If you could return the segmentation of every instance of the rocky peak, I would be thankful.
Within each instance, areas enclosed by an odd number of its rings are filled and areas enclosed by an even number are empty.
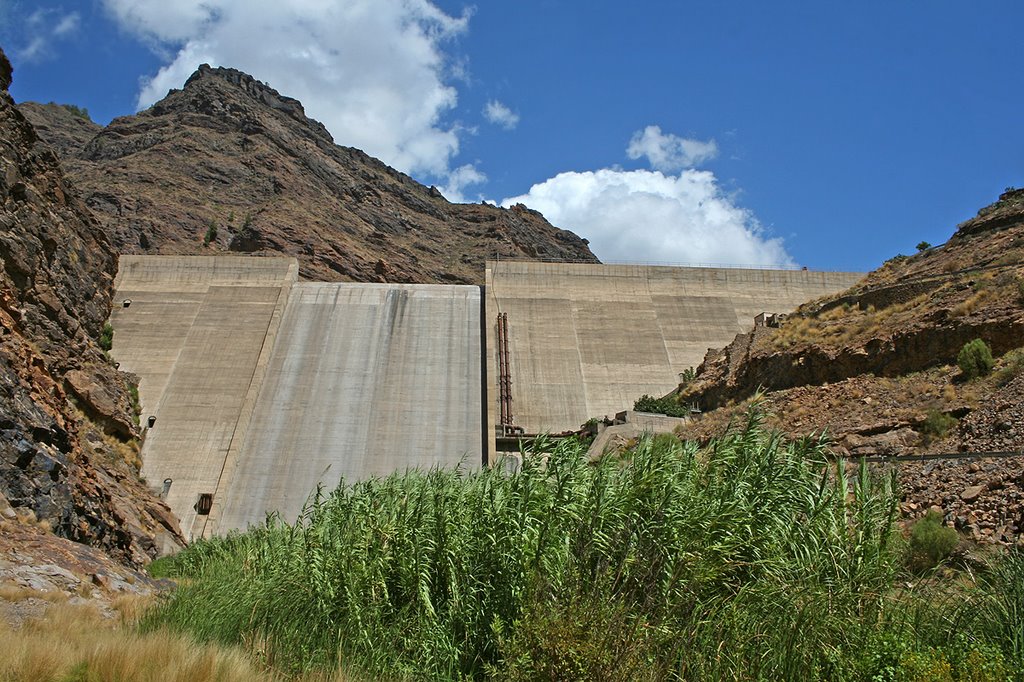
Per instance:
[[[1,48],[0,51],[0,90],[7,91],[12,81],[12,75],[13,69],[8,59]]]
[[[333,144],[333,138],[323,124],[306,116],[303,106],[298,100],[281,95],[278,91],[248,74],[233,68],[213,67],[203,63],[186,82],[183,89],[170,91],[167,96],[142,115],[164,116],[170,114],[200,113],[214,117],[234,125],[245,132],[259,132],[266,126],[265,115],[273,111],[299,124],[303,131],[329,144]]]
[[[144,112],[116,119],[75,154],[71,145],[59,145],[57,124],[38,120],[42,137],[62,149],[72,177],[122,253],[210,255],[225,251],[297,257],[303,278],[326,281],[364,281],[482,283],[485,258],[498,256],[597,261],[582,238],[550,225],[539,213],[520,207],[509,210],[482,204],[450,204],[442,195],[357,149],[336,145],[324,125],[307,117],[301,104],[240,70],[202,65],[184,85]],[[389,264],[383,272],[377,263]]]
[[[1020,189],[1008,187],[995,202],[980,209],[975,217],[960,224],[953,239],[958,239],[990,230],[996,230],[1010,227],[1024,221],[1024,188]]]

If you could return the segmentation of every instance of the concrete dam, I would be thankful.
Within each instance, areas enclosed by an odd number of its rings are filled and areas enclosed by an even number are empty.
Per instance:
[[[123,370],[137,373],[144,428],[143,475],[166,498],[188,537],[197,538],[261,523],[271,511],[292,522],[315,489],[419,467],[479,467],[495,456],[495,437],[512,429],[538,433],[574,429],[588,419],[628,409],[641,394],[663,395],[676,386],[678,373],[699,363],[708,348],[725,346],[761,312],[786,312],[813,298],[843,290],[861,278],[858,273],[655,267],[501,261],[487,263],[486,286],[298,282],[294,258],[121,256],[112,321],[115,332],[112,354]]]

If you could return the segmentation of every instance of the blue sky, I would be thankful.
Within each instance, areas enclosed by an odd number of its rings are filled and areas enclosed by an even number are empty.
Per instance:
[[[589,238],[601,259],[612,261],[807,265],[813,269],[868,270],[923,240],[938,244],[1007,186],[1024,184],[1024,89],[1019,87],[1023,63],[1016,27],[1024,25],[1024,3],[1012,2],[642,2],[498,0],[474,5],[448,0],[0,0],[0,42],[15,64],[14,98],[85,105],[100,123],[151,103],[184,80],[201,61],[239,68],[302,100],[308,112],[328,125],[338,143],[360,147],[456,199],[528,203],[557,224]]]

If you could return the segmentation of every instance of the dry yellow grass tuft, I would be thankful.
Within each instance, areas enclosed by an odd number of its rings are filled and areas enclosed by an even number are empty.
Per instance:
[[[995,298],[996,294],[995,290],[991,288],[982,288],[970,297],[953,308],[951,312],[952,316],[957,317],[962,317],[971,314],[981,307],[984,303]]]
[[[53,603],[63,603],[67,601],[68,597],[66,593],[58,591],[40,591],[12,583],[0,584],[0,600],[11,602],[18,602],[33,598],[39,599]]]
[[[199,643],[184,635],[165,630],[140,634],[132,625],[147,606],[147,600],[140,598],[123,598],[112,604],[122,615],[122,622],[110,622],[93,607],[62,604],[51,607],[44,618],[28,621],[18,630],[0,622],[0,682],[92,681],[147,682],[276,682],[288,679],[261,668],[240,649]],[[345,679],[340,673],[299,678],[304,682],[338,682]]]
[[[812,343],[841,346],[848,346],[859,340],[865,340],[883,333],[891,319],[917,309],[928,304],[931,299],[930,295],[920,295],[909,301],[879,309],[869,306],[864,310],[848,305],[835,307],[816,316],[806,317],[792,317],[786,321],[769,342],[775,347],[785,349],[799,345]]]

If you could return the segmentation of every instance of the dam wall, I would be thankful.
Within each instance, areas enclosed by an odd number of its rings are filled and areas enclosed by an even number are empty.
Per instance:
[[[589,418],[608,416],[632,407],[635,400],[645,394],[661,396],[677,387],[680,372],[700,364],[708,349],[725,347],[738,333],[752,330],[754,317],[762,312],[785,313],[810,300],[847,289],[861,278],[862,274],[786,270],[578,264],[488,260],[486,275],[486,313],[488,397],[488,431],[499,436],[503,430],[499,410],[502,378],[497,317],[502,314],[507,322],[506,339],[512,422],[527,433],[554,433],[577,428]]]
[[[474,286],[300,283],[292,289],[282,327],[233,476],[227,476],[215,499],[224,503],[210,515],[211,532],[223,532],[263,521],[266,511],[278,510],[285,519],[293,520],[319,482],[332,490],[341,480],[352,481],[414,468],[427,469],[438,466],[480,468],[484,449],[481,436],[482,390],[480,331],[481,290]]]
[[[155,487],[171,481],[164,498],[178,517],[186,536],[194,534],[194,527],[207,519],[194,510],[200,495],[215,493],[229,452],[242,444],[238,427],[253,404],[289,292],[297,277],[297,262],[286,258],[122,256],[115,286],[117,291],[111,321],[115,331],[112,355],[122,369],[138,374],[143,426],[155,417],[153,426],[147,429],[142,452],[144,477]]]
[[[575,429],[588,419],[628,410],[642,394],[662,395],[674,388],[683,369],[699,364],[708,348],[725,346],[737,333],[751,329],[756,314],[786,312],[806,301],[847,288],[860,278],[858,274],[797,271],[684,268],[500,261],[487,263],[486,288],[471,286],[298,282],[295,259],[242,256],[177,257],[122,256],[111,320],[115,331],[112,354],[123,370],[137,373],[144,428],[143,475],[165,498],[190,539],[260,524],[269,512],[293,522],[316,489],[414,468],[477,467],[496,456],[495,437],[517,427],[531,434]],[[512,421],[502,420],[499,403],[511,408]],[[497,317],[504,319],[499,345]]]
[[[331,489],[343,478],[351,481],[415,467],[453,466],[480,467],[485,447],[482,435],[481,299],[479,286],[297,283],[297,262],[288,258],[122,256],[112,320],[115,332],[112,354],[123,370],[139,374],[143,424],[155,418],[142,447],[143,475],[155,487],[166,487],[165,497],[189,538],[195,538],[262,522],[269,511],[293,521],[319,482]]]

